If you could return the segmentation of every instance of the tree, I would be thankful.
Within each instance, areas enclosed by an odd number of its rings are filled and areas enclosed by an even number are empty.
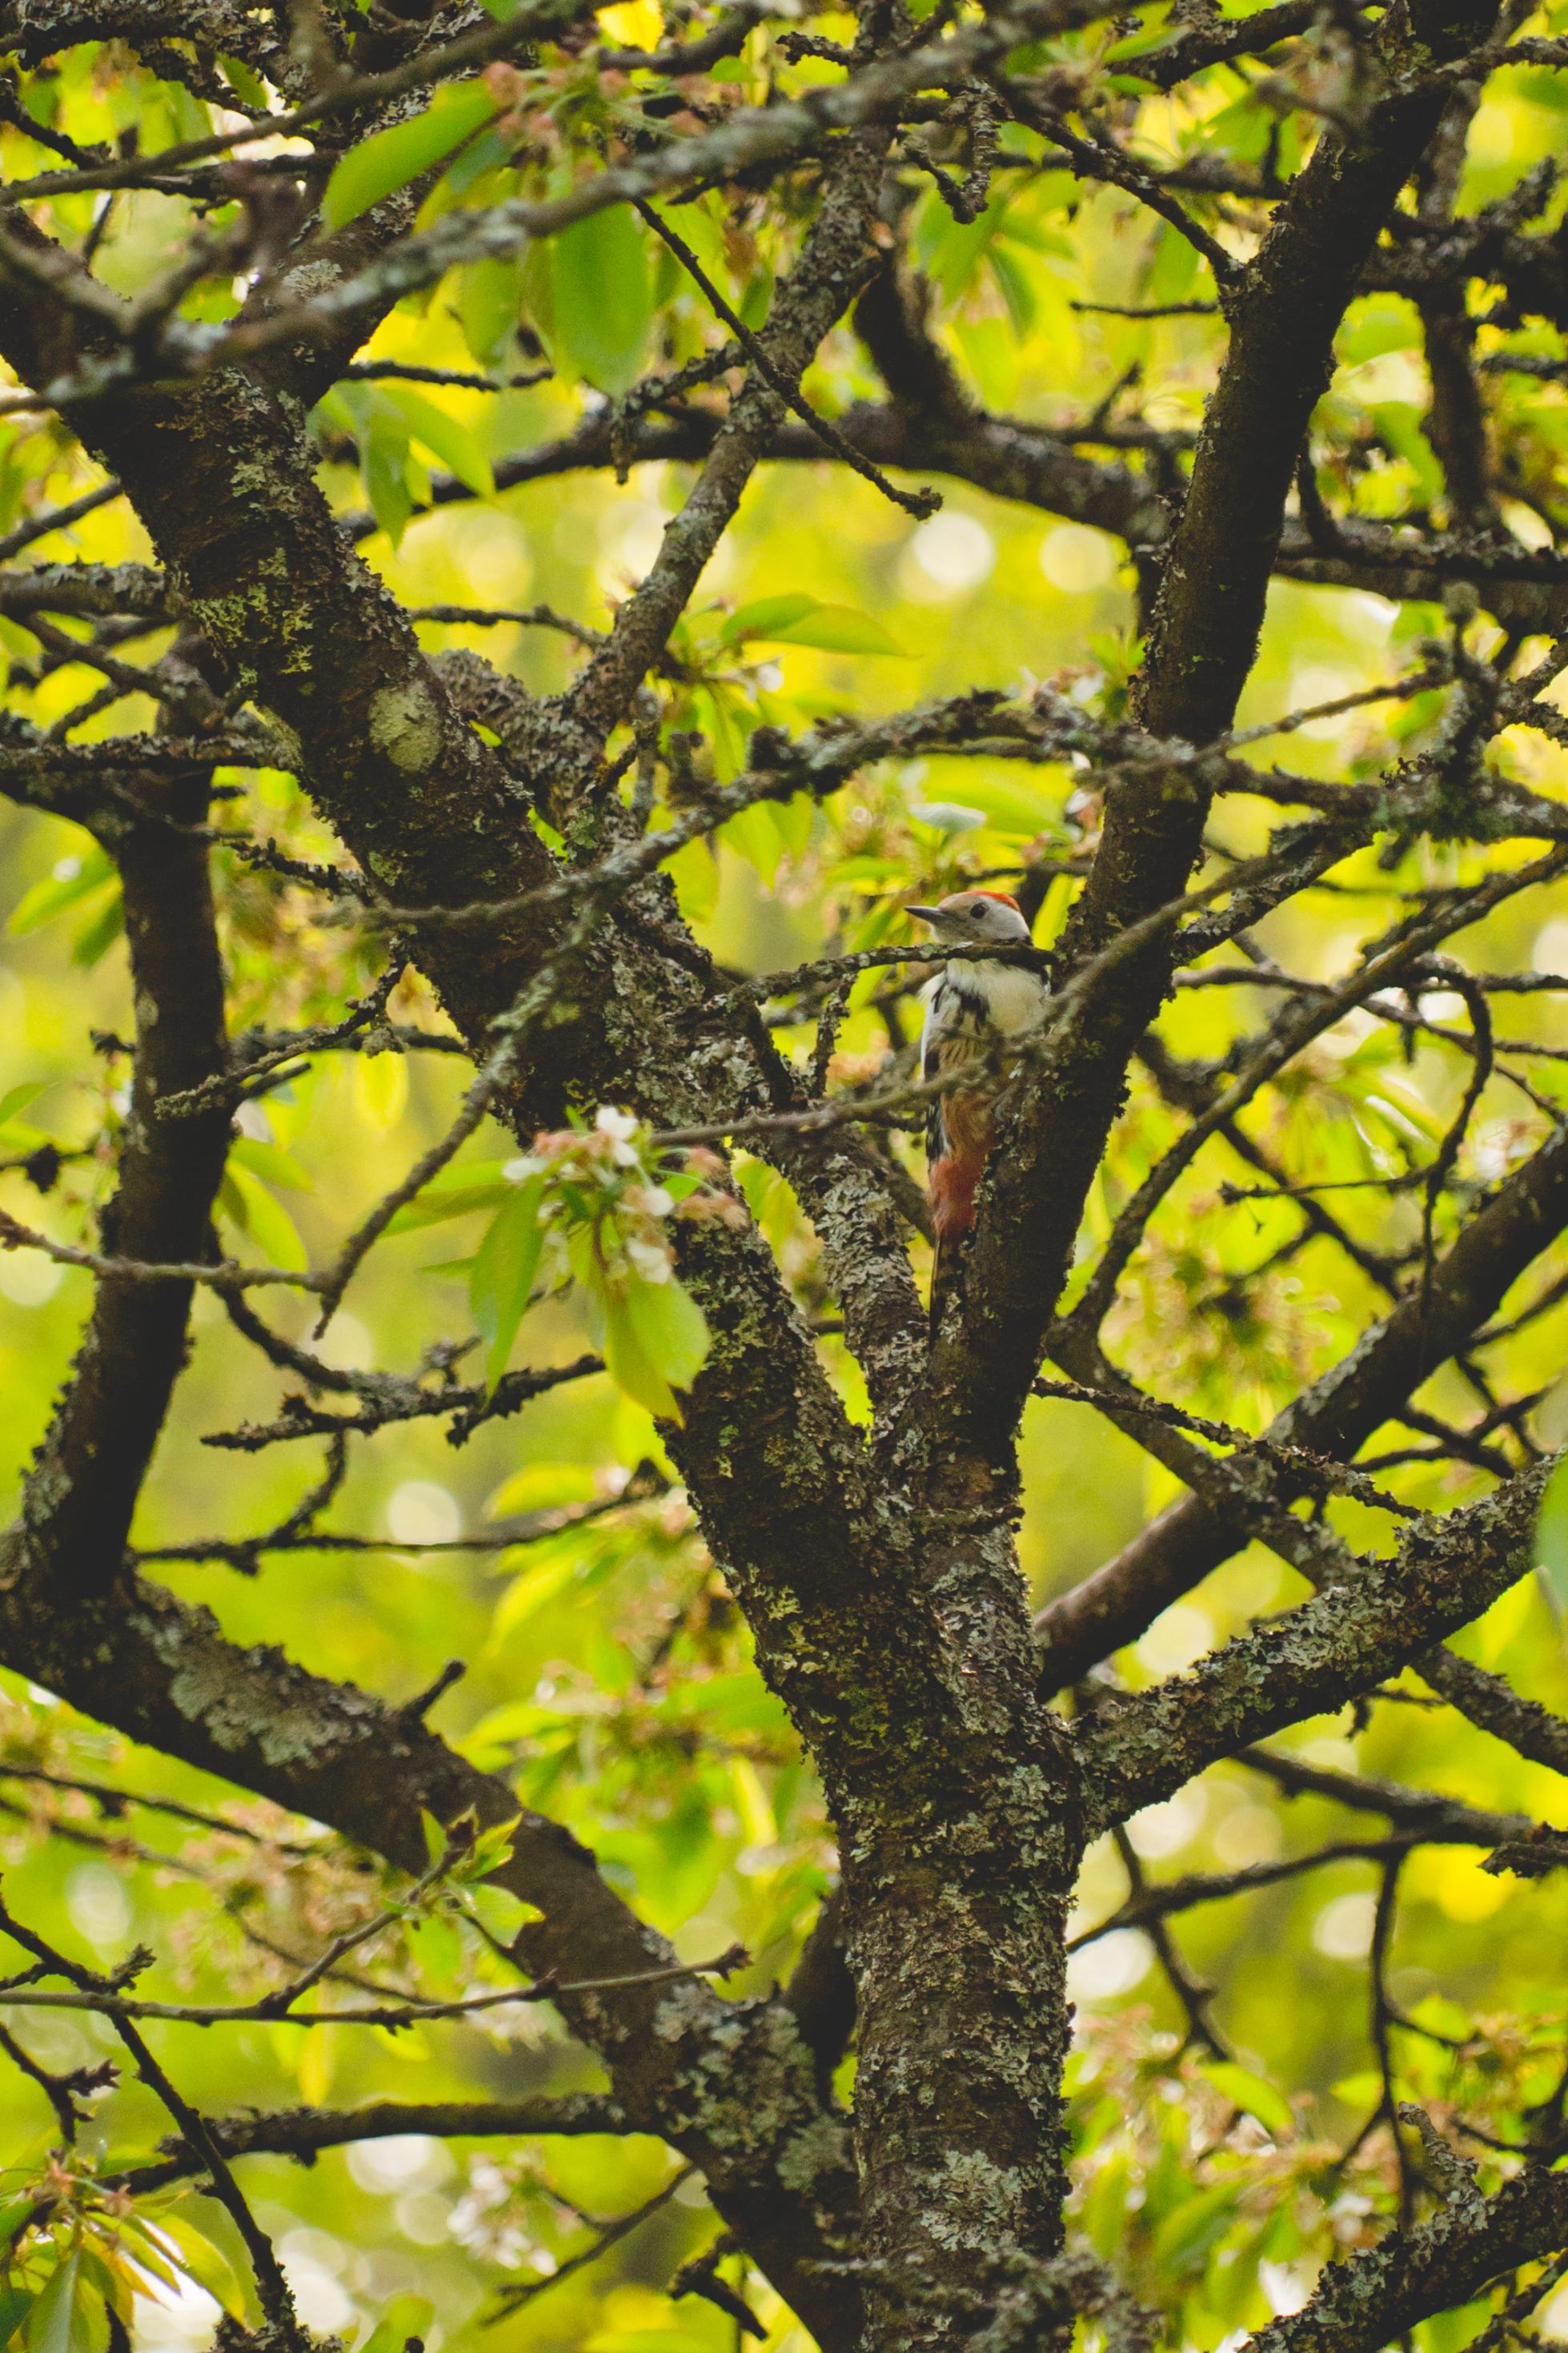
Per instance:
[[[0,2328],[30,2348],[121,2347],[184,2272],[230,2305],[219,2342],[291,2347],[347,2320],[479,2343],[476,2282],[500,2285],[500,2343],[921,2349],[1249,2338],[1260,2353],[1500,2344],[1544,2304],[1568,2253],[1556,1894],[1566,1499],[1552,1482],[1568,1197],[1560,1030],[1568,290],[1556,166],[1568,57],[1550,7],[1016,0],[812,17],[781,5],[80,4],[10,12],[0,254],[7,796],[18,994],[0,1099],[19,1501],[0,1587],[13,1855],[5,2025],[19,2151]],[[977,1227],[929,1331],[914,993],[933,963],[903,906],[972,880],[1016,889],[1053,973],[1048,1019],[1005,1067]],[[310,2306],[290,2213],[430,2253]],[[378,2222],[374,2198],[450,2141],[484,2151],[457,2225]],[[372,2158],[318,2190],[289,2164],[351,2145]],[[1366,1957],[1370,2070],[1335,1971]],[[1074,2042],[1068,1960],[1095,1995]]]

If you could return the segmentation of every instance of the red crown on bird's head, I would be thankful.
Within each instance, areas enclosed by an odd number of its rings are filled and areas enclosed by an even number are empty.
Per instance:
[[[1011,907],[1016,912],[1022,913],[1018,900],[1013,894],[999,891],[980,889],[973,894],[997,901]]]

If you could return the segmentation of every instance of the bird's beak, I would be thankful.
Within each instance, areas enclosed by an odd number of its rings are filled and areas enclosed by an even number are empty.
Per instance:
[[[917,918],[940,928],[948,919],[943,910],[937,907],[911,904],[905,908],[906,914]]]

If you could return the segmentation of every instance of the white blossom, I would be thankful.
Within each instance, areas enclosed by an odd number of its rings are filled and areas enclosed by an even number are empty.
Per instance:
[[[662,1283],[670,1280],[672,1269],[669,1254],[663,1245],[633,1238],[626,1240],[626,1251],[633,1267],[643,1280],[651,1283]]]
[[[623,1198],[626,1208],[637,1214],[654,1219],[668,1217],[675,1206],[672,1194],[662,1186],[640,1186],[628,1188]]]

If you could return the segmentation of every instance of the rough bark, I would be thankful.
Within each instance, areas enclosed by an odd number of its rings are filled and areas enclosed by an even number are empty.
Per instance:
[[[104,1249],[125,1259],[168,1262],[209,1256],[208,1223],[226,1151],[230,1123],[226,1110],[208,1112],[175,1128],[158,1116],[159,1098],[203,1083],[225,1067],[224,977],[216,938],[205,840],[192,831],[206,816],[207,778],[146,786],[154,816],[124,823],[113,844],[121,872],[132,985],[139,1010],[137,1050],[116,1195],[102,1222]],[[24,1510],[39,1576],[57,1594],[89,1590],[119,1576],[135,1506],[185,1355],[191,1284],[111,1277],[100,1283],[82,1345],[29,1476]]]

